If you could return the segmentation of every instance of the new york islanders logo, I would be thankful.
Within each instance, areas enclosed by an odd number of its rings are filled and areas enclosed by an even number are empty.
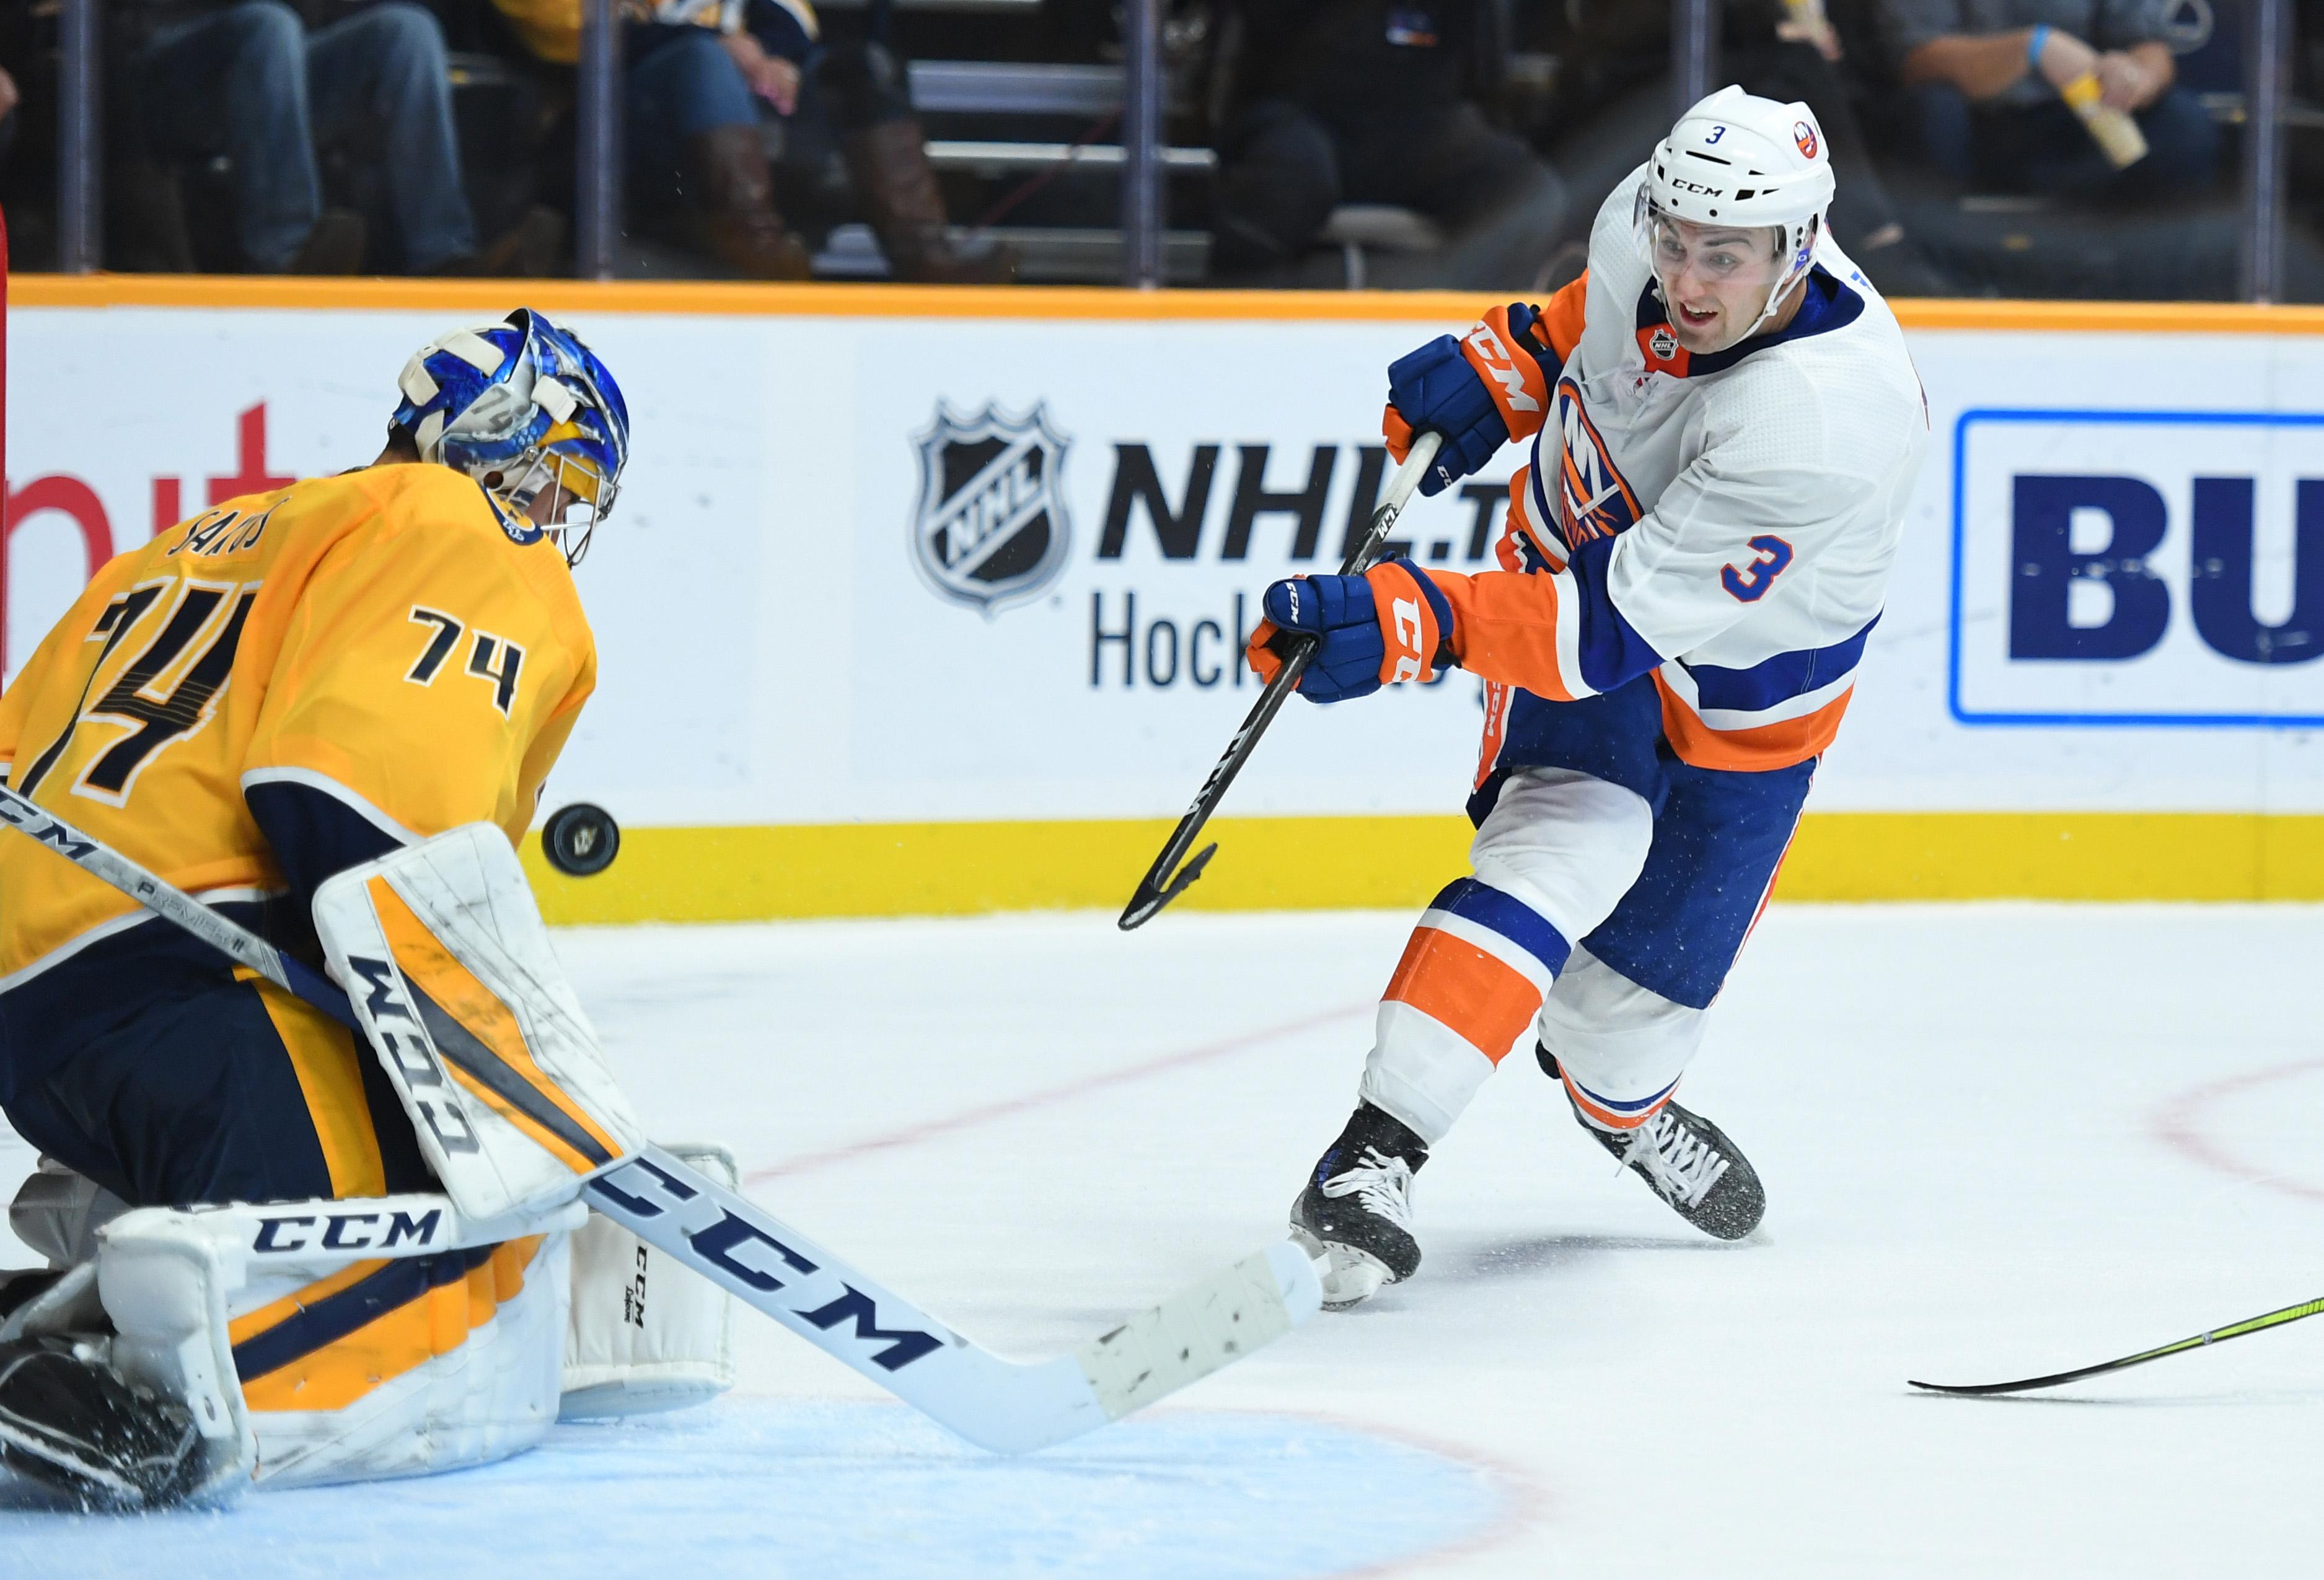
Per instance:
[[[940,401],[933,426],[915,437],[921,481],[910,528],[914,563],[931,589],[945,598],[980,609],[989,615],[1039,594],[1064,567],[1069,539],[1069,525],[1061,482],[1067,440],[1051,427],[1042,404],[1022,417],[1010,418],[991,402],[974,415],[963,416]]]
[[[1561,380],[1554,404],[1563,439],[1558,524],[1572,548],[1593,538],[1611,537],[1633,525],[1642,513],[1637,496],[1612,460],[1610,453],[1585,409],[1578,388],[1571,379]]]
[[[1820,141],[1815,129],[1810,123],[1803,120],[1796,122],[1794,129],[1795,143],[1803,158],[1812,161],[1816,156],[1820,147]]]

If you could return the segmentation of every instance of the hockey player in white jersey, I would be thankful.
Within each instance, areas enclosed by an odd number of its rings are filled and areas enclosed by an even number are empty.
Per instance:
[[[1271,676],[1284,631],[1321,637],[1302,694],[1332,703],[1457,665],[1484,681],[1485,736],[1472,798],[1472,873],[1445,886],[1422,917],[1385,991],[1354,1116],[1312,1170],[1291,1213],[1295,1234],[1330,1262],[1326,1304],[1350,1306],[1419,1267],[1412,1215],[1413,1177],[1495,1067],[1531,1026],[1540,1059],[1588,1131],[1698,1228],[1729,1240],[1751,1233],[1765,1208],[1757,1173],[1720,1128],[1673,1101],[1714,1000],[1763,905],[1875,625],[1928,434],[1926,406],[1895,317],[1826,232],[1834,179],[1813,113],[1727,87],[1694,106],[1599,212],[1585,274],[1540,308],[1513,304],[1393,363],[1385,431],[1398,458],[1417,430],[1443,436],[1424,492],[1481,468],[1505,443],[1527,443],[1495,571],[1467,576],[1390,560],[1360,577],[1316,576],[1274,583],[1249,657]]]

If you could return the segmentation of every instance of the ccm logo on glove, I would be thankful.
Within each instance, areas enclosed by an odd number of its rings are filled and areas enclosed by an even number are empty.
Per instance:
[[[1535,413],[1543,410],[1542,401],[1527,390],[1525,373],[1521,372],[1490,319],[1479,323],[1465,338],[1472,362],[1500,386],[1502,392],[1498,403],[1507,411]]]
[[[1486,465],[1505,444],[1529,439],[1541,429],[1552,390],[1562,372],[1563,359],[1542,333],[1540,313],[1524,303],[1492,309],[1462,338],[1443,335],[1389,365],[1389,400],[1384,412],[1382,430],[1388,452],[1400,464],[1416,431],[1438,432],[1443,442],[1419,491],[1430,496]]]
[[[1416,599],[1398,599],[1394,602],[1395,629],[1398,644],[1395,670],[1388,679],[1390,684],[1420,678],[1424,668],[1421,649],[1423,629],[1419,602]]]

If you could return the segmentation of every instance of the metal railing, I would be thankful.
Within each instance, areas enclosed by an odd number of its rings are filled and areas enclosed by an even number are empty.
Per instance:
[[[2255,0],[2246,14],[2251,32],[2246,56],[2246,229],[2244,285],[2247,300],[2270,303],[2281,299],[2283,246],[2284,110],[2292,37],[2291,0]]]
[[[615,0],[582,0],[583,20],[580,58],[576,68],[576,271],[583,279],[614,279],[616,245],[622,228],[623,172],[621,78],[622,51]]]
[[[102,52],[100,0],[64,0],[60,12],[58,245],[60,269],[68,273],[91,273],[101,266],[102,252]]]
[[[1158,289],[1162,283],[1161,242],[1165,167],[1160,156],[1163,63],[1160,44],[1160,0],[1123,0],[1122,15],[1126,79],[1121,135],[1124,152],[1121,191],[1122,283],[1139,289]]]
[[[1721,7],[1719,0],[1673,0],[1672,30],[1673,115],[1676,116],[1711,93],[1716,68]]]
[[[2283,291],[2284,140],[2292,28],[2292,0],[2246,0],[2243,16],[2247,36],[2242,284],[2247,300],[2280,300]],[[102,0],[60,0],[60,7],[58,267],[69,273],[99,270],[104,253]],[[1120,147],[1121,281],[1139,289],[1161,286],[1166,183],[1173,164],[1163,146],[1161,0],[1122,0],[1125,63]],[[584,22],[576,87],[576,271],[586,278],[613,278],[622,212],[622,63],[615,0],[583,0]],[[1720,0],[1672,0],[1672,70],[1674,105],[1682,109],[1704,95],[1717,78]]]

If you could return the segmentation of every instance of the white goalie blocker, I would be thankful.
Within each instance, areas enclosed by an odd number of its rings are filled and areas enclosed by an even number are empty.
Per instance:
[[[113,1361],[127,1379],[187,1403],[206,1442],[203,1493],[226,1497],[252,1484],[295,1484],[412,1474],[497,1459],[537,1443],[557,1419],[667,1410],[705,1401],[732,1385],[732,1297],[579,1199],[589,1177],[645,1148],[645,1137],[555,956],[515,853],[499,829],[479,823],[337,874],[318,893],[315,915],[327,956],[412,1120],[443,1195],[127,1211],[96,1231],[95,1290],[116,1333]],[[723,1148],[660,1149],[731,1189],[738,1171]],[[78,1202],[50,1181],[59,1253],[89,1228]],[[85,1304],[43,1301],[44,1314],[86,1318]]]

